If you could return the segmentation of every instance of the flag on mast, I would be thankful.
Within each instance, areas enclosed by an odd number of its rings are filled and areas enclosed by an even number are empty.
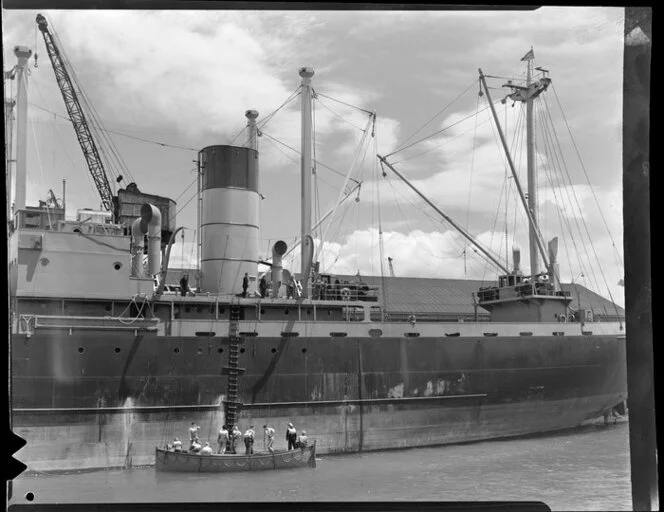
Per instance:
[[[522,57],[521,61],[526,61],[533,60],[534,58],[534,52],[532,48],[531,48],[527,54],[523,57]]]

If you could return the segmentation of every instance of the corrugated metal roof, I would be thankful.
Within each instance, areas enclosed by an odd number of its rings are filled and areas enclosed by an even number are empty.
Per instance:
[[[385,303],[387,312],[396,313],[470,315],[474,315],[473,293],[486,286],[496,285],[496,282],[470,279],[452,279],[430,278],[364,276],[334,275],[333,280],[338,278],[342,282],[356,283],[360,280],[370,286],[379,286],[381,300]],[[625,317],[625,310],[619,306],[579,284],[563,283],[562,290],[570,292],[572,300],[571,308],[576,310],[580,301],[581,309],[591,309],[596,314]],[[192,285],[195,269],[168,269],[167,284],[178,284],[182,274],[188,274]],[[478,316],[487,318],[489,313],[478,307]]]

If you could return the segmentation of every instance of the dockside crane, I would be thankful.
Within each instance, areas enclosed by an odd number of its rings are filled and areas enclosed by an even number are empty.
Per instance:
[[[43,36],[48,54],[51,61],[62,96],[77,137],[96,187],[100,195],[103,207],[108,211],[112,213],[115,221],[116,215],[113,190],[108,179],[100,154],[80,103],[77,91],[71,79],[66,60],[62,55],[43,15],[38,14],[36,18],[37,25]]]
[[[62,49],[58,47],[58,39],[54,30],[50,28],[44,15],[38,14],[36,18],[37,25],[43,36],[46,48],[55,73],[56,79],[82,151],[100,197],[103,208],[110,212],[114,223],[121,224],[128,230],[139,214],[140,208],[145,203],[152,203],[162,212],[162,244],[168,244],[176,224],[175,201],[167,197],[142,193],[133,181],[124,188],[119,188],[116,196],[111,186],[102,156],[113,155],[130,179],[128,170],[118,157],[117,152],[109,140],[105,146],[98,147],[92,130],[102,130],[93,108],[85,97],[83,90],[76,82],[76,77],[72,67]],[[120,183],[124,178],[118,173],[116,181]],[[109,164],[111,175],[115,174]],[[88,113],[91,123],[87,119],[86,112]],[[107,159],[107,164],[113,163]]]

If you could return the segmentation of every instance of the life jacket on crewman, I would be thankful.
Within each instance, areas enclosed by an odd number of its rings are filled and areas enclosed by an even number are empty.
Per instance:
[[[173,442],[173,450],[177,452],[178,452],[182,450],[182,442],[178,439],[176,438]]]

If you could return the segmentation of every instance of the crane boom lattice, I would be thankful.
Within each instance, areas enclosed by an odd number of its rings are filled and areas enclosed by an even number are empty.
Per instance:
[[[39,29],[42,33],[47,51],[53,67],[58,85],[77,137],[96,187],[100,195],[103,207],[108,211],[114,212],[113,192],[103,165],[102,160],[79,100],[77,91],[71,79],[65,60],[61,55],[52,33],[48,30],[48,24],[43,15],[39,14],[36,19]]]

